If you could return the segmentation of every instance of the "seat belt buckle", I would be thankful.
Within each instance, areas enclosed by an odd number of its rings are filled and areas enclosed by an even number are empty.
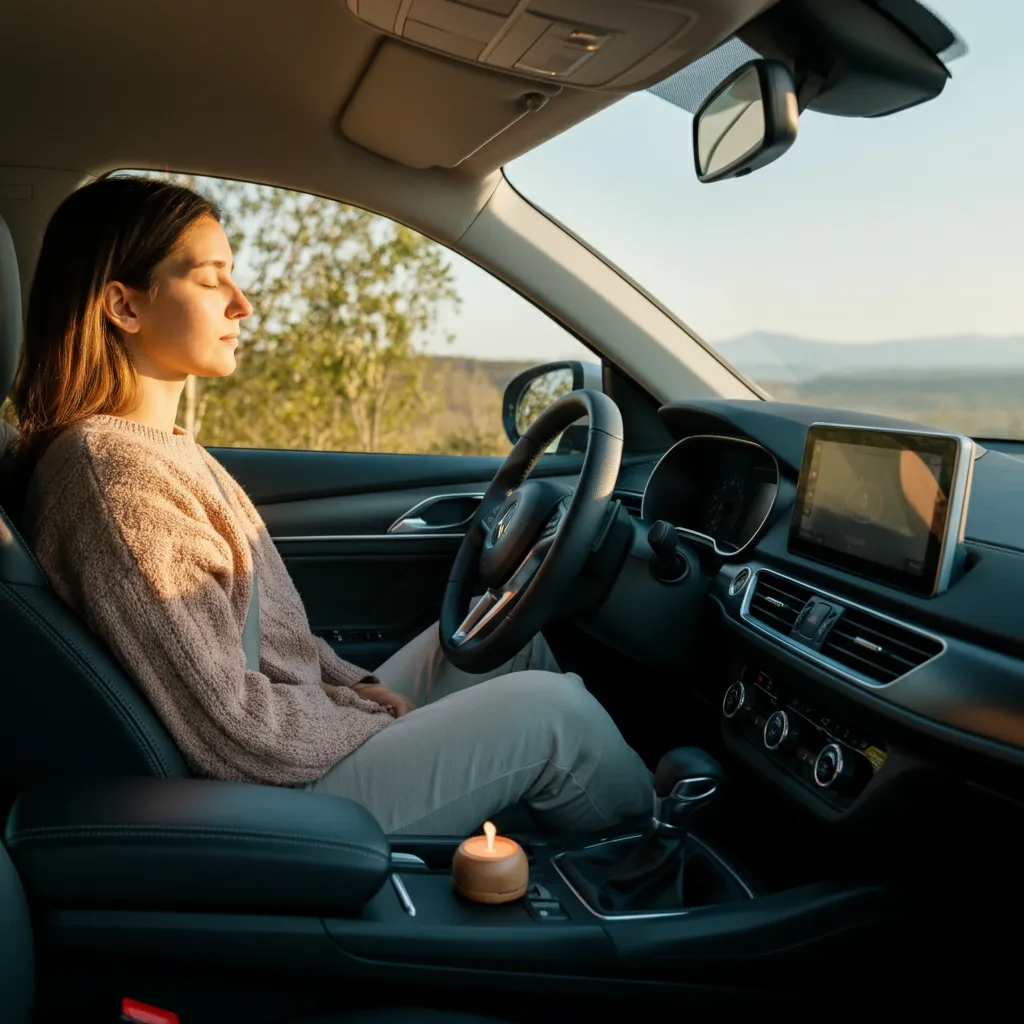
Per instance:
[[[145,1004],[129,998],[123,998],[120,1021],[124,1024],[180,1024],[178,1015],[171,1011]]]

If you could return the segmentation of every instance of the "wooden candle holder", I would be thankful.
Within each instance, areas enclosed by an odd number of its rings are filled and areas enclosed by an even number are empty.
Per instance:
[[[462,842],[453,857],[452,868],[453,887],[458,894],[473,901],[490,904],[499,904],[519,899],[525,894],[528,883],[528,862],[524,852],[517,842],[507,837],[497,837],[494,825],[489,822],[484,825],[485,835],[471,836]]]

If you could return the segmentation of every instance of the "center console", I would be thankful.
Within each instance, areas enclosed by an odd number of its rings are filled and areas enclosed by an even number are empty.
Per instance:
[[[87,974],[91,962],[105,983],[138,964],[174,964],[178,976],[266,964],[276,977],[299,971],[307,991],[348,992],[344,979],[393,985],[395,979],[440,987],[486,985],[490,992],[556,991],[563,997],[614,989],[624,995],[688,987],[730,998],[771,990],[803,992],[837,979],[867,945],[878,956],[879,924],[909,911],[904,893],[874,884],[816,882],[773,892],[757,892],[730,866],[728,856],[689,833],[691,814],[710,800],[720,781],[710,757],[676,750],[656,777],[655,814],[644,834],[573,837],[516,836],[529,861],[529,886],[524,898],[496,906],[475,903],[454,892],[450,864],[462,837],[385,837],[365,809],[338,798],[300,791],[213,781],[152,779],[55,781],[21,793],[10,815],[5,840],[36,914],[46,957]],[[754,678],[742,679],[761,703],[744,718],[749,698],[741,695],[733,716],[741,728],[757,729],[754,713],[769,723],[772,694]],[[868,756],[851,744],[851,758]],[[777,697],[779,711],[794,708]]]
[[[887,752],[883,742],[825,711],[813,706],[782,678],[777,678],[752,663],[743,665],[721,697],[721,710],[724,732],[731,748],[743,750],[747,760],[756,757],[783,772],[818,799],[840,811],[849,807],[886,762]]]

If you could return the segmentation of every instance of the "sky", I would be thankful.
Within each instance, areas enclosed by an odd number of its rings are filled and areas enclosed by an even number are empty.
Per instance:
[[[706,340],[715,343],[756,330],[777,331],[820,340],[862,342],[968,333],[1024,336],[1024,4],[1010,0],[927,0],[966,42],[970,52],[949,65],[952,77],[937,100],[879,119],[848,119],[809,113],[802,115],[797,142],[782,158],[744,178],[703,185],[693,175],[690,114],[647,92],[627,98],[510,164],[505,171],[519,192],[563,222],[644,286]],[[573,340],[502,285],[458,257],[454,263],[463,309],[448,325],[457,339],[448,351],[494,358],[555,358],[574,354]]]

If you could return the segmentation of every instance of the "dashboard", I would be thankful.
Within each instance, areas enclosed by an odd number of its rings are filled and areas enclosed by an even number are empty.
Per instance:
[[[907,752],[938,749],[1024,769],[1024,615],[1024,531],[1017,510],[1024,509],[1024,460],[958,439],[957,465],[927,453],[920,461],[938,481],[934,518],[926,509],[920,536],[948,527],[958,566],[942,585],[907,583],[926,560],[902,555],[901,574],[892,575],[893,556],[850,565],[805,543],[816,533],[807,527],[808,439],[822,422],[847,430],[924,434],[919,423],[785,403],[709,399],[664,406],[659,414],[677,441],[648,474],[642,500],[642,527],[663,519],[675,527],[682,546],[695,552],[708,583],[706,596],[732,639],[723,652],[728,663],[722,677],[694,683],[719,708],[724,741],[735,753],[820,817],[836,820],[858,815],[919,759]],[[865,530],[888,520],[876,506],[878,493],[889,495],[879,482],[861,480],[850,490]],[[952,476],[968,481],[962,509],[956,504]],[[916,545],[915,534],[901,518],[896,526]]]

